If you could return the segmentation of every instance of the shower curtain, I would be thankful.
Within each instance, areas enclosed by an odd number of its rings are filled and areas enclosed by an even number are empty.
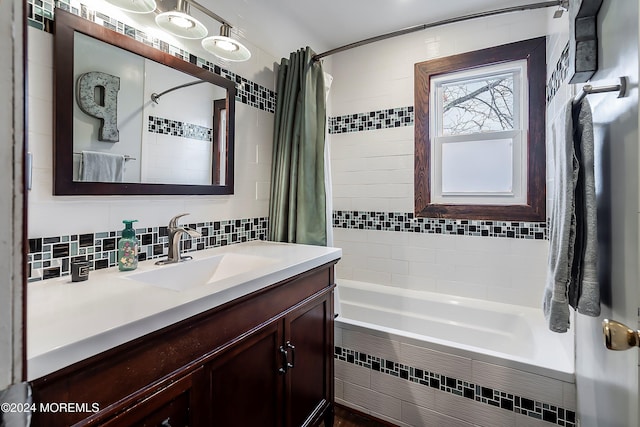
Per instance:
[[[321,245],[327,245],[327,227],[324,156],[325,148],[326,109],[324,76],[321,63],[313,60],[314,52],[308,47],[292,53],[288,59],[282,58],[278,71],[277,92],[278,97],[275,114],[269,217],[269,239],[273,241]]]

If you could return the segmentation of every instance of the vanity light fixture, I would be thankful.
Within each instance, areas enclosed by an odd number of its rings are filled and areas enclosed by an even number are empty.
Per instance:
[[[199,21],[189,14],[189,4],[184,0],[177,0],[175,9],[158,14],[155,18],[155,22],[164,30],[178,37],[190,39],[200,39],[204,37],[208,34],[207,28]]]
[[[201,44],[204,49],[216,56],[224,60],[237,62],[249,60],[252,54],[244,45],[230,36],[231,25],[227,21],[194,0],[158,0],[158,4],[153,0],[105,0],[113,5],[126,11],[138,13],[146,13],[156,11],[160,12],[155,18],[156,24],[164,30],[178,37],[189,39],[202,39]],[[207,16],[221,23],[220,35],[207,37],[208,29],[188,12],[191,5]]]
[[[133,13],[150,13],[154,11],[157,7],[156,0],[106,0],[106,2],[111,4],[116,7],[125,11]]]
[[[211,36],[203,39],[201,43],[204,49],[222,59],[230,61],[247,61],[251,56],[250,51],[242,44],[229,36],[231,26],[224,22],[220,29],[220,35],[216,36]]]

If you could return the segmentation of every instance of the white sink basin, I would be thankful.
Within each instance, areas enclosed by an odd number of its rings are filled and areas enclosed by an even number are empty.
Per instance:
[[[205,258],[189,260],[174,264],[161,265],[145,271],[137,272],[127,275],[127,279],[145,283],[153,286],[177,291],[181,291],[211,283],[274,263],[277,259],[265,257],[230,253]]]

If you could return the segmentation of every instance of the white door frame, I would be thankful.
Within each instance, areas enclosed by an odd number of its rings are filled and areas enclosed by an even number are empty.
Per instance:
[[[24,344],[23,340],[24,322],[24,282],[25,270],[24,249],[26,242],[26,199],[24,187],[25,130],[25,47],[24,0],[2,0],[0,4],[0,52],[4,53],[0,66],[0,137],[0,391],[24,380]]]

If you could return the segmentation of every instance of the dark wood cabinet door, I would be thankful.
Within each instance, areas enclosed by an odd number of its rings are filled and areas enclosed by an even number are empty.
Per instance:
[[[287,391],[286,395],[288,414],[286,425],[290,427],[300,427],[316,421],[320,413],[326,409],[332,401],[333,380],[333,351],[332,347],[333,337],[333,325],[332,306],[329,301],[333,294],[329,293],[322,298],[304,305],[285,317],[285,348],[287,348],[290,367],[286,373]]]
[[[229,348],[210,364],[210,375],[211,389],[210,406],[212,410],[212,426],[229,427],[240,427],[255,426],[266,427],[282,425],[284,407],[281,396],[283,392],[283,374],[278,371],[284,363],[279,351],[282,334],[282,321],[271,323]]]
[[[100,423],[101,427],[137,426],[142,427],[196,427],[209,425],[206,413],[201,411],[202,405],[201,397],[206,388],[203,367],[176,380],[168,380],[169,384],[146,397],[107,421]]]

